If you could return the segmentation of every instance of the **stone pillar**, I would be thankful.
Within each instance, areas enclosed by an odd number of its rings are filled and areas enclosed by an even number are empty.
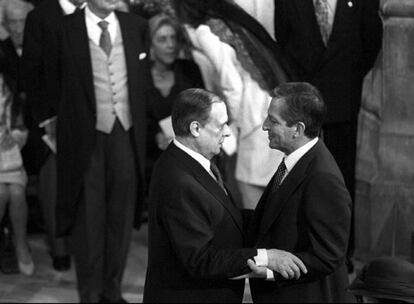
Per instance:
[[[382,51],[372,71],[365,78],[359,122],[356,175],[355,216],[355,257],[364,260],[380,256],[397,256],[407,259],[411,256],[411,234],[414,229],[414,0],[383,0],[381,4],[383,17],[384,31]]]

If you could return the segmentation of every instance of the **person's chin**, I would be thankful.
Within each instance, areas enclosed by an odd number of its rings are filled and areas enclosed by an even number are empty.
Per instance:
[[[279,149],[279,146],[274,143],[273,144],[270,140],[269,142],[269,147],[272,149]]]

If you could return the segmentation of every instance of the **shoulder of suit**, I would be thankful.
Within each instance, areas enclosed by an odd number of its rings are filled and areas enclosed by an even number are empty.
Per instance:
[[[130,22],[132,22],[136,23],[140,25],[145,25],[146,27],[147,22],[148,21],[144,18],[133,13],[128,13],[117,11],[116,13],[118,18],[121,18]]]
[[[57,13],[61,10],[58,0],[44,0],[46,1],[41,1],[40,4],[35,7],[29,14],[37,16],[50,16],[54,11]]]
[[[332,173],[338,174],[338,166],[333,156],[329,150],[323,142],[319,142],[307,153],[312,153],[310,161],[310,165],[313,170],[319,171],[323,172],[328,171]]]

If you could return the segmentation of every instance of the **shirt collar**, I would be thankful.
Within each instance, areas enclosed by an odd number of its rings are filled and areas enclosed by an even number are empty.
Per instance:
[[[85,11],[85,15],[87,19],[97,25],[100,21],[106,21],[110,24],[108,25],[114,24],[117,22],[116,17],[114,12],[111,12],[106,18],[102,19],[96,15],[90,10],[88,6],[86,6]]]
[[[71,14],[74,13],[77,7],[72,3],[68,0],[59,0],[59,3],[65,15]],[[86,6],[86,2],[80,6],[81,9],[85,7]]]
[[[290,154],[285,157],[284,161],[288,172],[290,172],[299,160],[318,142],[318,137],[316,137],[304,145],[294,151]]]
[[[210,172],[210,160],[209,160],[199,153],[192,150],[181,143],[176,139],[174,139],[173,142],[176,146],[185,152],[193,158],[208,172]]]
[[[119,25],[118,20],[114,12],[111,12],[106,18],[102,19],[100,18],[91,11],[87,5],[85,8],[85,17],[88,35],[89,37],[95,44],[99,45],[99,41],[102,31],[98,24],[100,22],[104,20],[108,22],[108,31],[110,35],[112,43],[114,43],[116,35],[118,34],[118,29]]]

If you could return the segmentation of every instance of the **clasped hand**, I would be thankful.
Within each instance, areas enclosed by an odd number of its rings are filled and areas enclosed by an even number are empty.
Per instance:
[[[249,277],[254,278],[266,278],[267,274],[266,267],[280,274],[283,278],[288,279],[299,279],[302,273],[307,274],[307,269],[303,262],[297,257],[291,253],[281,250],[275,249],[267,250],[268,258],[268,267],[257,266],[253,260],[249,259],[247,263],[252,271],[249,275]]]

